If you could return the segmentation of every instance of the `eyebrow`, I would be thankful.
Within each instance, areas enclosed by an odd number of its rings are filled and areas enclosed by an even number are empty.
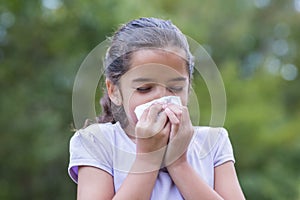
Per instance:
[[[138,79],[134,79],[133,82],[155,82],[155,79],[147,78],[136,78]],[[185,77],[178,77],[168,80],[168,82],[176,82],[181,81],[185,81],[188,79]]]
[[[185,81],[188,79],[185,77],[177,77],[175,78],[174,78],[168,81],[169,82],[176,82],[181,81]]]
[[[155,80],[154,79],[146,78],[136,78],[138,79],[134,79],[133,82],[154,82]]]

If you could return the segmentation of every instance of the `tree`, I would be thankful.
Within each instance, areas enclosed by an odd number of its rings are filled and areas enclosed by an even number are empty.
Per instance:
[[[88,53],[98,44],[110,36],[119,25],[139,16],[152,16],[170,19],[188,35],[200,43],[211,55],[221,72],[226,87],[228,106],[225,126],[228,130],[235,150],[236,166],[243,189],[248,199],[298,199],[300,182],[297,168],[299,161],[299,146],[300,96],[298,90],[300,80],[298,74],[300,63],[298,52],[300,27],[298,25],[300,15],[296,8],[298,1],[226,1],[226,6],[222,0],[215,1],[181,0],[128,1],[106,0],[101,1],[65,0],[37,0],[27,1],[3,0],[0,6],[0,87],[2,92],[0,96],[1,124],[2,130],[0,144],[0,199],[74,199],[76,194],[75,185],[68,177],[66,169],[68,162],[68,143],[72,133],[72,110],[71,106],[73,81],[80,64]],[[209,98],[203,98],[200,104],[202,125],[209,123],[210,111]],[[194,88],[199,97],[208,96],[205,84],[199,77],[195,77]]]

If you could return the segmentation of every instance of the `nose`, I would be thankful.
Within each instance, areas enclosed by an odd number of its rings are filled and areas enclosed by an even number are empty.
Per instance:
[[[174,95],[166,86],[162,85],[157,85],[157,88],[155,92],[156,92],[155,97],[157,98],[161,98],[161,97]]]

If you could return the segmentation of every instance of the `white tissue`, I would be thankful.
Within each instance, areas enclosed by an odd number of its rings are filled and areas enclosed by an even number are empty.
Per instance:
[[[182,104],[180,98],[181,97],[175,96],[167,96],[157,99],[155,99],[151,101],[144,104],[140,105],[136,107],[134,112],[135,112],[136,115],[138,120],[139,120],[145,109],[146,109],[154,103],[171,103],[176,104],[181,106]]]

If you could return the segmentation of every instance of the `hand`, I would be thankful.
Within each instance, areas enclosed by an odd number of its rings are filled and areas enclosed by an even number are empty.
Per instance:
[[[164,160],[164,163],[168,168],[182,163],[187,162],[186,152],[192,138],[194,131],[189,115],[188,108],[184,106],[180,106],[173,104],[163,105],[166,114],[171,124],[171,130],[168,144]]]
[[[166,123],[168,119],[166,114],[163,109],[161,104],[154,104],[149,107],[149,108],[145,110],[140,119],[136,124],[135,133],[137,145],[137,152],[140,153],[147,153],[155,151],[167,145],[168,140],[170,131],[170,123]]]
[[[154,171],[159,169],[163,160],[171,129],[171,124],[168,120],[168,117],[163,109],[161,104],[153,104],[148,108],[144,111],[140,119],[137,123],[135,128],[136,146],[137,155],[136,160],[137,161],[133,170],[133,171],[138,172]]]

